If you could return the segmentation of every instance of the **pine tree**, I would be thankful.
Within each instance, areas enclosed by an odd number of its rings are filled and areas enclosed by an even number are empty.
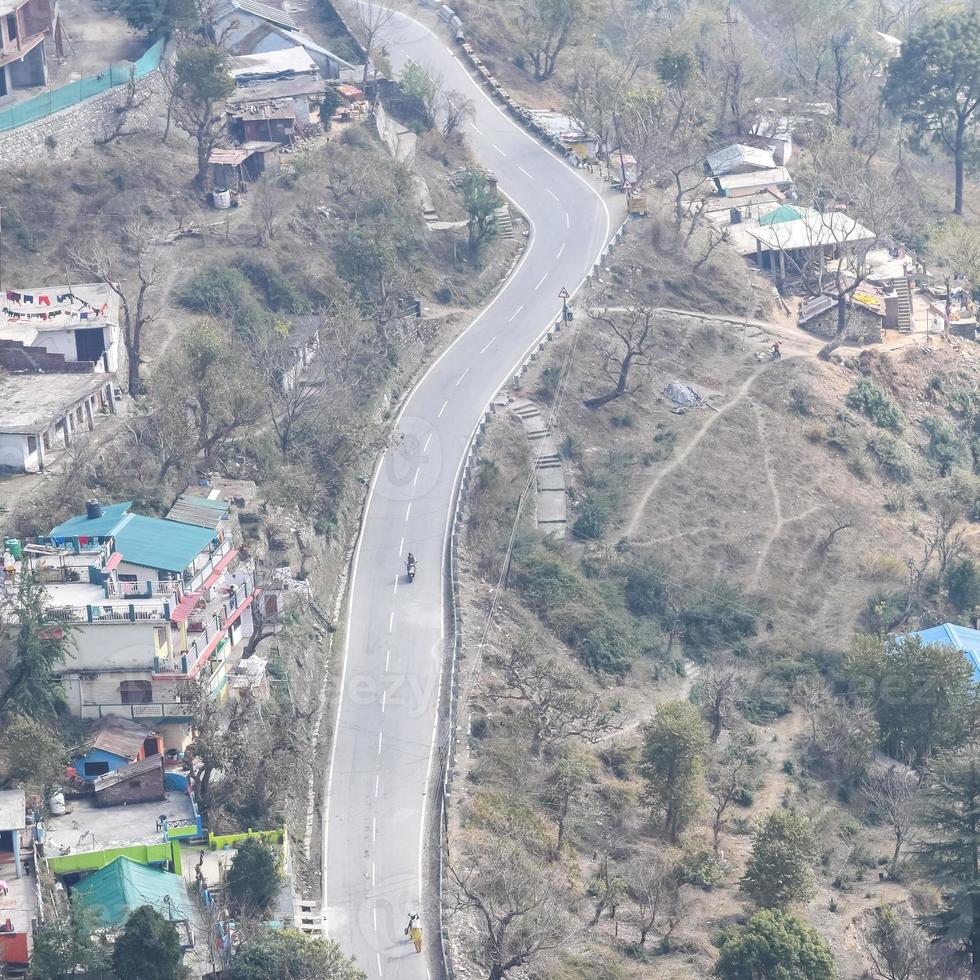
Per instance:
[[[939,758],[925,777],[926,797],[921,824],[921,841],[917,851],[920,865],[942,892],[943,908],[932,922],[935,931],[952,940],[963,944],[972,959],[974,975],[980,972],[980,746],[972,742],[960,751]]]

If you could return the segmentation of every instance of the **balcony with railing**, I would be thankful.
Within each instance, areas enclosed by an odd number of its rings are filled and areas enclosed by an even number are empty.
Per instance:
[[[155,674],[176,678],[185,677],[210,676],[212,670],[205,671],[209,658],[219,651],[219,646],[232,624],[238,620],[252,601],[255,591],[254,583],[250,575],[243,575],[237,583],[219,590],[219,597],[189,616],[186,633],[186,643],[173,658],[156,658],[154,669]],[[172,634],[175,650],[181,644],[181,634],[177,629]]]
[[[171,615],[171,605],[170,601],[144,602],[134,602],[118,601],[93,604],[71,605],[52,605],[46,608],[45,615],[48,622],[57,623],[87,624],[110,623],[128,623],[145,622],[168,623]]]

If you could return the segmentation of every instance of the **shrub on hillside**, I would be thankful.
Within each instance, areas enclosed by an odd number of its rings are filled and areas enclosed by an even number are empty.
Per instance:
[[[938,418],[929,417],[922,420],[922,425],[929,436],[929,453],[942,475],[949,475],[954,469],[973,470],[973,456],[969,443],[950,423]]]
[[[904,418],[900,408],[881,386],[869,378],[862,378],[847,395],[846,402],[850,408],[860,411],[876,425],[897,433],[903,429]]]

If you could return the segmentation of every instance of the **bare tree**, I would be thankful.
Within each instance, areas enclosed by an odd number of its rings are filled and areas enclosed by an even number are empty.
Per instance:
[[[592,927],[598,925],[603,913],[608,909],[610,918],[615,918],[617,909],[625,894],[626,884],[619,867],[611,859],[607,848],[603,853],[597,870],[590,885],[589,892],[593,899],[594,913],[589,923]]]
[[[544,803],[556,825],[557,835],[554,850],[554,858],[559,859],[564,845],[567,822],[572,809],[582,797],[588,782],[590,771],[587,757],[573,750],[566,750],[561,754],[545,777],[544,786]]]
[[[824,707],[833,697],[832,693],[823,679],[817,676],[803,678],[796,683],[793,692],[793,701],[800,706],[810,722],[811,727],[810,742],[811,746],[815,745],[817,738],[817,727],[821,712]]]
[[[707,771],[707,787],[711,802],[713,847],[716,854],[719,849],[720,835],[724,825],[725,814],[737,800],[745,788],[758,763],[759,755],[751,741],[745,737],[733,740],[722,752],[718,753]]]
[[[535,81],[545,81],[553,76],[560,54],[574,38],[577,31],[581,28],[588,13],[588,8],[584,0],[518,0],[517,26],[520,33],[523,52],[533,65]]]
[[[848,779],[861,778],[872,762],[879,732],[873,709],[862,699],[855,697],[850,699],[834,698],[824,703],[818,714],[816,747]]]
[[[275,238],[276,231],[283,217],[288,198],[287,194],[278,181],[264,174],[261,179],[253,184],[251,196],[253,213],[257,220],[259,245],[269,245]]]
[[[82,272],[105,284],[118,297],[122,316],[123,337],[128,363],[128,385],[130,396],[137,397],[143,393],[144,387],[140,366],[144,328],[158,317],[158,311],[151,309],[148,301],[152,291],[163,281],[163,270],[152,241],[148,221],[141,212],[137,212],[123,224],[118,248],[105,239],[69,246],[68,253],[73,264]],[[122,282],[118,265],[121,254],[125,254],[134,265],[135,282],[126,287]]]
[[[743,664],[733,658],[728,658],[706,666],[699,677],[702,699],[702,710],[711,726],[710,737],[712,741],[717,741],[726,722],[744,700],[754,679],[752,671]]]
[[[596,743],[603,734],[617,729],[610,712],[598,695],[583,694],[578,683],[556,661],[535,655],[532,639],[525,637],[514,644],[500,662],[504,687],[490,695],[496,700],[517,702],[524,707],[524,716],[531,729],[531,753],[539,756],[543,746],[557,744],[571,738],[579,738],[590,743]]]
[[[366,86],[369,80],[373,59],[380,53],[382,36],[389,33],[389,29],[397,17],[397,2],[374,3],[358,2],[358,0],[348,0],[345,7],[350,17],[350,25],[364,53],[365,61],[362,78],[362,85]]]
[[[480,920],[479,936],[474,955],[487,972],[487,980],[502,980],[516,970],[534,964],[547,953],[565,948],[576,928],[566,909],[568,895],[565,875],[559,870],[549,871],[536,862],[521,845],[512,841],[501,840],[492,854],[469,857],[449,868],[451,896],[456,909],[469,911]]]
[[[856,514],[849,510],[835,510],[830,513],[831,520],[829,529],[822,539],[818,547],[819,552],[823,555],[827,555],[837,535],[845,530],[853,528],[856,522]]]
[[[629,917],[638,930],[640,947],[644,946],[651,931],[655,929],[663,917],[669,918],[678,901],[679,885],[676,866],[659,853],[651,852],[642,852],[631,857],[625,866],[625,884],[626,896],[632,904],[632,913]]]
[[[904,765],[894,764],[888,767],[876,767],[867,774],[861,785],[863,793],[875,811],[892,830],[895,842],[890,867],[890,876],[896,878],[902,848],[911,838],[917,824],[921,783],[921,774]]]
[[[895,906],[887,906],[869,911],[858,929],[858,937],[863,951],[872,964],[873,976],[881,980],[924,980],[928,976],[951,976],[947,972],[933,970],[929,955],[930,937],[916,922],[912,909]]]
[[[133,129],[126,129],[130,114],[135,109],[141,108],[146,102],[148,97],[139,95],[135,73],[135,66],[131,65],[126,86],[126,95],[124,101],[112,109],[111,114],[103,124],[102,133],[96,140],[96,145],[106,145],[122,137],[132,135],[137,131]]]
[[[636,384],[631,388],[629,384],[631,371],[648,365],[655,338],[653,331],[655,312],[653,307],[633,299],[623,310],[612,310],[607,307],[601,310],[589,310],[589,317],[600,327],[596,334],[596,347],[603,359],[603,370],[613,382],[613,388],[604,394],[584,401],[587,408],[594,409],[637,389]]]
[[[927,544],[938,558],[938,572],[940,579],[944,577],[950,564],[958,558],[965,546],[966,527],[962,522],[964,509],[961,501],[951,494],[945,493],[938,498],[933,516],[926,533]]]
[[[462,126],[473,119],[475,114],[474,102],[458,90],[443,91],[437,97],[437,111],[442,119],[442,133],[446,139],[457,141],[462,139]]]

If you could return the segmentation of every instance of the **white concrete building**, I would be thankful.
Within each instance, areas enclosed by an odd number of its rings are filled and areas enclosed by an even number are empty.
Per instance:
[[[0,471],[20,473],[37,473],[43,471],[59,452],[72,445],[81,434],[93,430],[98,421],[114,412],[112,385],[105,374],[18,374],[0,378]]]
[[[25,363],[21,369],[32,370],[32,352],[26,348],[36,348],[70,363],[87,362],[94,364],[96,371],[111,373],[118,371],[120,355],[119,298],[105,283],[82,285],[59,285],[44,287],[6,289],[0,310],[0,342],[7,341],[4,347],[19,346],[24,349]],[[51,370],[39,352],[35,369]]]

